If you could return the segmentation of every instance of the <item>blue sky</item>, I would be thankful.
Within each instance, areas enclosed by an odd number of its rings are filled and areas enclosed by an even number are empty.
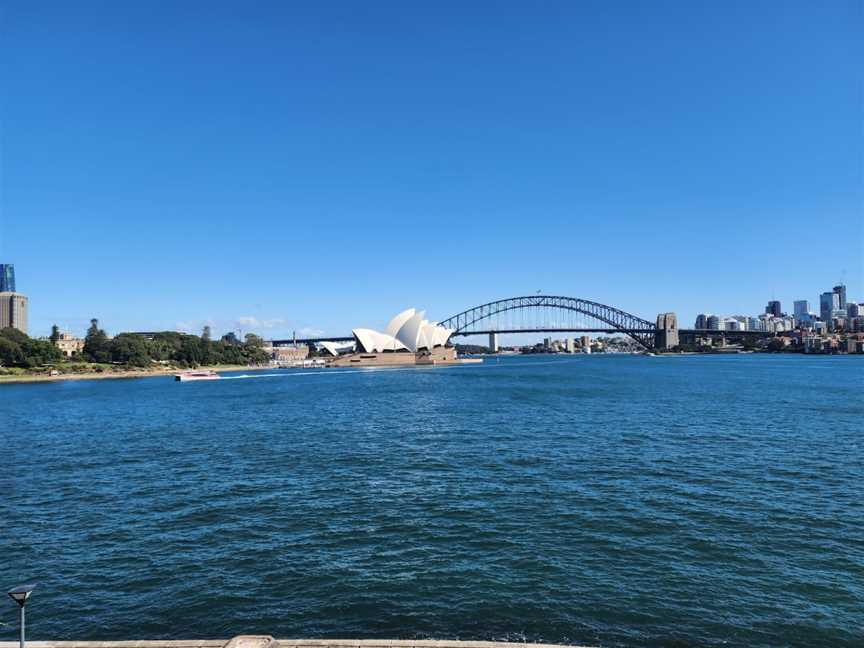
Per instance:
[[[219,333],[239,325],[270,337],[305,332],[347,333],[352,326],[381,326],[393,313],[413,304],[437,320],[493,299],[541,291],[598,300],[651,319],[660,311],[675,310],[686,324],[699,312],[760,313],[768,299],[808,299],[818,308],[818,294],[845,278],[851,299],[863,299],[862,89],[864,41],[862,2],[803,2],[280,3],[6,2],[0,14],[3,89],[0,103],[0,261],[15,263],[19,289],[31,299],[31,334],[45,334],[54,322],[81,332],[93,315],[110,331],[198,327],[210,321]]]

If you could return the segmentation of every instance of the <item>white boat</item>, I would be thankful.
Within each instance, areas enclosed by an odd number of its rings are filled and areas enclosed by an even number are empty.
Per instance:
[[[208,370],[203,371],[185,371],[175,375],[175,380],[183,382],[188,381],[211,380],[216,380],[222,377],[214,371]]]

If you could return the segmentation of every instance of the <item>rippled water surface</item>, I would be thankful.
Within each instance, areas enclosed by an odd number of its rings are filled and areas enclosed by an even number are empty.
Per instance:
[[[284,637],[426,637],[546,641],[611,646],[863,646],[864,627],[864,362],[854,357],[562,357],[494,359],[479,367],[370,371],[269,372],[278,375],[184,384],[165,378],[0,386],[3,465],[0,484],[0,587],[38,580],[28,619],[31,637],[42,639],[217,638],[258,631]],[[15,606],[10,602],[0,607],[1,639],[15,638]]]

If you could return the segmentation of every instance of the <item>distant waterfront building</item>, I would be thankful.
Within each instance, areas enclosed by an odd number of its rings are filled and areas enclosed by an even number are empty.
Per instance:
[[[61,332],[58,339],[55,343],[55,345],[63,354],[67,358],[80,353],[83,351],[85,340],[74,336],[70,333],[66,332]]]
[[[0,293],[7,292],[16,292],[15,273],[13,264],[0,264]]]
[[[566,352],[571,354],[575,352],[575,339],[573,338],[567,338],[566,341]]]
[[[839,295],[835,292],[825,292],[820,295],[820,319],[827,324],[830,325],[832,313],[840,308],[839,305]]]
[[[708,318],[711,316],[708,314],[701,313],[697,315],[695,322],[695,329],[704,329],[708,328]]]
[[[280,365],[292,365],[301,364],[307,359],[309,352],[308,346],[304,345],[279,346],[274,347],[272,342],[265,342],[263,346],[263,350],[268,353],[273,364]]]
[[[758,317],[753,317],[751,316],[747,318],[747,330],[752,331],[758,331],[762,330],[760,321]]]
[[[734,315],[730,318],[738,323],[738,330],[744,331],[748,330],[748,317],[741,315]]]
[[[28,299],[25,295],[8,291],[0,292],[0,329],[5,328],[15,328],[26,334],[28,327],[27,323],[28,307]]]
[[[769,301],[766,307],[765,312],[767,314],[773,315],[775,317],[782,317],[782,309],[780,301],[773,300]]]
[[[709,315],[706,319],[706,328],[712,330],[721,330],[721,317],[714,315]]]
[[[803,318],[807,316],[810,308],[808,300],[798,300],[794,302],[794,316],[797,318]]]
[[[760,324],[758,330],[775,333],[791,330],[794,328],[794,318],[789,316],[785,317],[776,317],[767,313],[759,316]]]
[[[862,309],[860,304],[852,302],[848,302],[846,307],[847,317],[851,319],[857,318],[862,315]]]
[[[834,330],[846,330],[847,312],[845,309],[837,309],[832,312],[831,317],[831,322]]]
[[[837,308],[845,310],[847,305],[846,296],[846,286],[843,284],[841,284],[833,287],[832,292],[838,295],[839,304]]]

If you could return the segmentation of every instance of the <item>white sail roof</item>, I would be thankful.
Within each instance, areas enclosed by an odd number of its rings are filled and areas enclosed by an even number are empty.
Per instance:
[[[429,349],[434,348],[434,326],[431,326],[427,320],[423,320],[418,337],[418,349],[422,348]]]
[[[364,351],[368,353],[405,350],[415,352],[421,349],[426,349],[430,350],[438,346],[446,345],[453,331],[424,319],[425,312],[410,308],[401,312],[391,319],[383,333],[369,329],[360,328],[353,331],[354,336]]]
[[[392,318],[385,328],[383,332],[395,338],[400,329],[416,312],[414,308],[410,308],[401,312]]]
[[[435,324],[433,338],[433,346],[445,346],[453,332],[453,330]]]
[[[353,330],[352,333],[365,352],[369,353],[404,350],[406,347],[401,341],[385,333],[381,333],[370,329],[365,329],[359,328]]]
[[[354,347],[353,343],[330,341],[323,341],[319,344],[328,352],[334,356],[338,356],[343,351],[350,349]]]
[[[404,323],[395,336],[401,342],[410,350],[416,352],[418,348],[418,343],[423,320],[423,316],[425,312],[417,312]]]

